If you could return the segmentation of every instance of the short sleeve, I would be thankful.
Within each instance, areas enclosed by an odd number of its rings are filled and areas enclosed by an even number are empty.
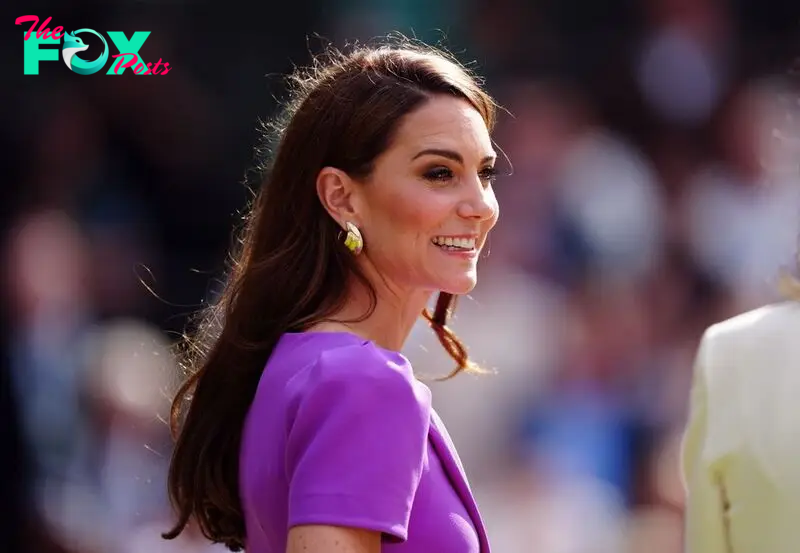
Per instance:
[[[286,467],[289,484],[288,527],[304,524],[326,524],[375,530],[401,541],[406,540],[412,504],[421,476],[429,429],[431,400],[428,388],[414,380],[410,365],[385,358],[383,353],[368,344],[331,350],[323,353],[303,384],[306,388],[302,393],[288,431]]]

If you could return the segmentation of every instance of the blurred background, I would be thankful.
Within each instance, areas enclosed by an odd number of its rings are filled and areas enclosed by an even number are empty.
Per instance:
[[[140,553],[221,551],[191,532],[175,543],[159,539],[171,523],[164,478],[170,454],[165,390],[176,380],[168,349],[221,276],[233,229],[248,198],[260,119],[272,117],[284,93],[282,75],[303,64],[329,40],[338,46],[396,31],[447,47],[486,78],[488,88],[505,108],[494,138],[513,163],[513,174],[496,183],[503,212],[473,295],[461,299],[454,325],[475,358],[497,374],[431,384],[436,404],[460,449],[497,553],[680,553],[683,498],[677,462],[695,348],[705,326],[775,299],[780,270],[793,270],[800,223],[797,126],[800,102],[793,66],[800,53],[800,3],[788,0],[302,0],[273,2],[180,0],[12,2],[2,25],[6,57],[0,117],[3,298],[0,435],[5,452],[0,458],[0,552]],[[50,27],[152,32],[139,53],[150,63],[162,58],[174,69],[166,76],[77,76],[58,62],[41,62],[39,75],[23,75],[23,26],[13,25],[17,16],[53,17]],[[440,376],[452,368],[430,331],[420,324],[405,348],[421,377]]]

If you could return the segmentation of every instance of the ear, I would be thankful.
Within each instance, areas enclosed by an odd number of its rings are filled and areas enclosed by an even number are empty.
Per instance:
[[[318,196],[323,206],[330,215],[344,229],[345,223],[349,221],[359,226],[358,199],[358,184],[351,177],[341,170],[331,167],[324,167],[319,173],[316,180],[316,187]]]

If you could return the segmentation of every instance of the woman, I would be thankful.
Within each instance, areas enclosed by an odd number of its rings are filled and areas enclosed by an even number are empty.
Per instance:
[[[295,79],[298,93],[282,126],[272,165],[257,196],[224,292],[201,326],[189,364],[194,374],[179,393],[172,411],[175,425],[188,405],[171,464],[168,487],[180,521],[165,537],[175,538],[193,517],[208,538],[249,553],[376,553],[380,551],[456,553],[490,552],[483,524],[448,434],[432,409],[429,389],[414,378],[410,363],[399,352],[416,319],[423,313],[460,371],[474,368],[462,344],[446,325],[454,297],[475,287],[477,258],[499,214],[493,188],[495,154],[489,134],[495,120],[495,104],[464,69],[440,53],[419,47],[381,47],[332,55]],[[439,292],[432,315],[424,309],[435,292]]]
[[[800,387],[800,302],[793,301],[766,306],[732,318],[709,328],[702,338],[696,360],[689,421],[682,449],[682,468],[687,494],[686,519],[687,553],[786,553],[800,550],[800,424],[798,392]]]

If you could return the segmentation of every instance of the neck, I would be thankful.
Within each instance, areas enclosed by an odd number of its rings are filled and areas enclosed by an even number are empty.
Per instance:
[[[383,348],[394,351],[400,351],[430,298],[432,292],[424,290],[405,290],[392,285],[382,278],[373,278],[369,271],[367,275],[375,290],[377,302],[373,311],[368,318],[357,322],[350,322],[361,318],[370,308],[370,297],[368,289],[359,281],[354,278],[350,287],[348,300],[344,308],[330,317],[329,321],[315,325],[314,330],[329,331],[338,331],[343,330],[354,333],[377,344]]]

